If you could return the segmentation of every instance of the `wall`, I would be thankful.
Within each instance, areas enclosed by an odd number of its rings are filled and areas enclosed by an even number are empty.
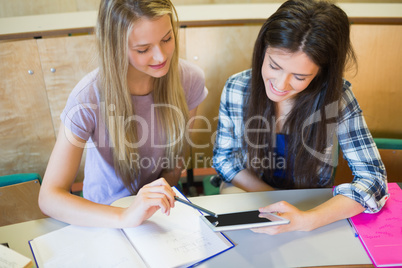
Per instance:
[[[66,36],[38,39],[5,41],[0,43],[0,141],[1,154],[0,159],[0,175],[24,172],[36,172],[43,175],[56,138],[56,134],[60,123],[59,116],[64,106],[69,93],[75,85],[86,73],[95,68],[96,64],[93,59],[93,35],[81,35],[77,36]],[[393,138],[402,138],[402,110],[400,103],[402,96],[402,71],[400,64],[402,57],[402,25],[352,24],[352,38],[359,62],[359,68],[356,76],[351,72],[346,73],[345,77],[352,82],[354,92],[362,108],[368,125],[374,137]],[[212,147],[216,128],[220,94],[227,78],[231,75],[250,67],[251,55],[254,41],[259,30],[260,24],[245,24],[241,25],[226,25],[210,27],[189,27],[180,29],[181,56],[198,65],[204,70],[209,94],[206,100],[198,107],[198,114],[204,116],[207,120],[198,119],[193,127],[204,132],[192,136],[195,145],[191,153],[193,157],[193,168],[210,167],[212,156]],[[83,180],[82,167],[77,180]],[[34,74],[29,74],[30,69]]]
[[[23,0],[0,0],[0,17],[5,17],[20,16],[69,12],[84,11],[97,10],[100,2],[100,0],[37,0],[33,1]],[[193,5],[216,4],[250,3],[280,3],[285,1],[277,0],[171,0],[174,5]],[[401,0],[387,0],[383,1],[379,0],[338,0],[337,3],[362,3],[366,2],[373,3],[401,3]]]

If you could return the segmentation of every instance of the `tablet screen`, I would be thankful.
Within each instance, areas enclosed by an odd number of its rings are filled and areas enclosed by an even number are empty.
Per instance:
[[[256,211],[250,211],[222,214],[218,215],[218,219],[212,216],[205,216],[206,219],[212,224],[217,227],[231,226],[236,225],[240,225],[254,223],[258,223],[271,222],[271,220],[264,218],[259,217],[260,213],[258,210],[254,210]]]

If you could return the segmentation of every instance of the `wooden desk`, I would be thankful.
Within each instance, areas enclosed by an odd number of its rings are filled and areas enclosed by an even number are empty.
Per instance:
[[[342,220],[310,232],[293,232],[272,236],[254,233],[249,230],[244,230],[225,232],[228,238],[232,240],[236,246],[228,251],[221,254],[203,263],[198,267],[312,267],[323,266],[372,267],[371,262],[347,220]],[[311,190],[293,190],[206,196],[189,198],[192,202],[219,213],[254,209],[276,201],[285,200],[301,209],[309,209],[332,197],[331,189],[313,189]],[[7,242],[11,248],[27,256],[33,258],[28,245],[28,240],[67,225],[52,219],[42,219],[23,223],[5,226],[0,228],[0,243]],[[117,201],[113,205],[120,206],[126,206],[132,202],[133,197],[128,197]]]

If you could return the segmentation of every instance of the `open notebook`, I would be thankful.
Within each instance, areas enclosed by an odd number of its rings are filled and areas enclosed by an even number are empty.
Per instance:
[[[364,247],[373,263],[376,267],[402,267],[402,189],[395,183],[388,183],[388,189],[390,196],[385,205],[380,212],[373,214],[361,213],[349,219]]]
[[[171,210],[171,214],[167,216],[158,211],[149,219],[138,227],[121,229],[81,227],[71,225],[36,238],[29,241],[31,249],[38,267],[151,267],[186,267],[202,262],[235,246],[221,233],[213,232],[200,218],[200,212],[176,201],[175,208]],[[177,196],[185,198],[176,188]]]
[[[7,243],[3,244],[0,244],[0,266],[1,268],[10,267],[29,268],[33,267],[33,263],[31,259],[9,248]]]

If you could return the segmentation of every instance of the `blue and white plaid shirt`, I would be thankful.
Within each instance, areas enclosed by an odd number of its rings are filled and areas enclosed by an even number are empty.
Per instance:
[[[334,189],[334,195],[340,194],[348,197],[358,202],[366,208],[365,212],[372,213],[378,212],[383,206],[388,196],[387,180],[385,168],[381,160],[378,150],[365,121],[358,103],[351,90],[351,85],[348,81],[344,80],[340,114],[337,124],[336,135],[344,156],[353,172],[354,178],[352,182],[339,185]],[[243,121],[244,101],[249,94],[251,74],[251,70],[246,70],[230,77],[227,81],[221,96],[218,127],[214,149],[213,166],[224,181],[230,182],[237,173],[246,168],[245,163],[246,151],[243,147],[244,122]]]

